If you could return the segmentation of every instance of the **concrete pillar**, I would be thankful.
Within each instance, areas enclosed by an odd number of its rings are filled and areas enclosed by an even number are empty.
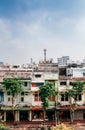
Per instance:
[[[56,79],[55,84],[56,91],[58,88],[58,81]]]
[[[6,121],[6,111],[4,111],[4,121]]]
[[[32,113],[33,112],[29,111],[29,121],[33,120],[32,119]]]
[[[85,91],[83,94],[83,102],[85,105]]]
[[[19,111],[15,111],[15,121],[19,121]]]
[[[28,112],[28,121],[29,119],[29,110]]]
[[[19,111],[17,111],[17,121],[21,121],[19,119],[20,113],[19,115]]]

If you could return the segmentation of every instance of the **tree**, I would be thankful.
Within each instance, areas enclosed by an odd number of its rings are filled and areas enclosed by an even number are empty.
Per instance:
[[[39,93],[40,99],[41,97],[42,104],[44,115],[44,121],[45,123],[46,110],[46,109],[49,105],[49,98],[48,100],[49,96],[55,96],[56,92],[55,90],[55,86],[51,83],[50,82],[46,82],[44,85],[40,86]]]
[[[72,87],[68,89],[65,93],[67,95],[68,95],[70,107],[70,115],[71,123],[73,123],[74,119],[74,113],[77,99],[78,95],[82,93],[84,89],[85,86],[85,82],[73,82],[72,85]]]
[[[2,83],[4,90],[12,96],[12,109],[14,120],[15,121],[14,107],[15,100],[18,94],[22,92],[22,84],[23,84],[19,79],[15,78],[4,78]]]

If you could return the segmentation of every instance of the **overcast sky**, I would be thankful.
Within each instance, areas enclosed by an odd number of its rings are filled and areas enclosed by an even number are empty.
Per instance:
[[[47,59],[53,58],[55,62],[56,61],[58,60],[56,59],[62,56],[70,56],[70,59],[74,60],[78,60],[82,61],[85,57],[85,0],[0,0],[0,61],[2,61],[6,63],[15,64],[15,63],[20,64],[25,63],[29,63],[31,58],[33,58],[33,62],[34,61],[38,62],[39,60],[43,59],[43,49],[47,49]]]

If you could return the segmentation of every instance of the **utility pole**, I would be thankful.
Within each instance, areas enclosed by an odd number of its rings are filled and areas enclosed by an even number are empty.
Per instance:
[[[58,110],[58,83],[57,82],[59,81],[56,81],[56,86],[57,84],[56,89],[57,94],[55,96],[55,125],[58,124],[58,119],[59,121],[58,117],[59,119],[58,115],[59,117],[58,113],[57,108]]]

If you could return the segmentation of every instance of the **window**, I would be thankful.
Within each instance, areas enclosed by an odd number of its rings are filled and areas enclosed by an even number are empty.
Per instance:
[[[66,85],[66,81],[62,81],[64,82],[60,82],[60,85]]]
[[[23,93],[22,91],[21,96],[28,95],[30,93],[27,91],[24,92]]]
[[[83,76],[85,76],[85,72],[83,72]]]
[[[62,75],[66,76],[66,68],[59,68],[59,75],[64,76]]]
[[[37,93],[35,94],[34,95],[34,101],[41,101],[38,93]]]
[[[7,95],[10,95],[10,92],[7,92]]]
[[[78,98],[80,102],[82,99],[82,98],[81,94],[77,95],[80,96]]]
[[[21,92],[21,95],[24,95],[24,92]]]
[[[21,97],[21,102],[24,102],[24,97]]]
[[[48,99],[51,101],[55,101],[55,96],[50,96]]]
[[[45,83],[36,83],[36,87],[41,86]]]
[[[29,93],[27,92],[25,92],[24,95],[29,95]]]
[[[28,83],[26,82],[24,82],[24,86],[27,87]]]
[[[61,101],[64,101],[64,94],[61,94]]]
[[[68,101],[68,95],[65,95],[65,101]]]
[[[34,83],[32,83],[32,87],[36,87],[36,84]]]
[[[40,78],[41,76],[41,74],[36,74],[35,76],[36,78]]]
[[[38,94],[34,94],[34,100],[37,101],[38,101]]]
[[[75,97],[76,102],[77,101],[81,101],[82,99],[82,98],[81,94],[77,95]]]
[[[45,83],[32,83],[32,87],[38,87],[43,85]]]
[[[68,101],[68,94],[61,94],[61,101]]]
[[[72,85],[74,83],[70,82],[69,81],[69,85]]]
[[[11,100],[11,98],[9,96],[8,99],[9,103]]]
[[[24,97],[26,97],[27,98],[29,94],[29,92],[27,91],[23,92],[21,94],[21,102],[24,102],[25,101]]]

